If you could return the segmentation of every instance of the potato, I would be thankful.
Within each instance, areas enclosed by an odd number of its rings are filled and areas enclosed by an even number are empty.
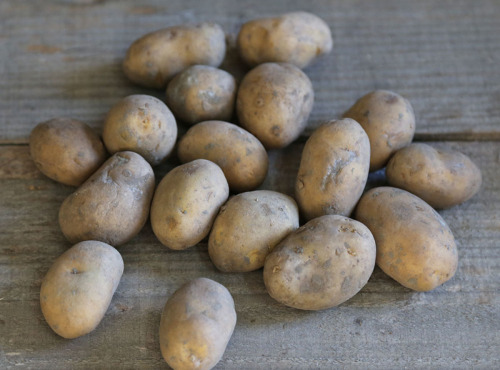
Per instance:
[[[29,145],[31,156],[39,170],[49,178],[67,185],[77,186],[84,182],[106,159],[107,153],[101,140],[97,134],[83,122],[67,118],[55,118],[39,124],[32,131],[29,138]]]
[[[151,207],[151,224],[154,233],[162,244],[174,250],[181,250],[195,245],[208,235],[217,214],[220,208],[228,198],[229,192],[228,184],[220,167],[208,160],[198,159],[175,168],[162,179],[156,190]]]
[[[209,238],[208,249],[211,260],[219,270],[226,272],[246,272],[255,270],[263,267],[266,256],[281,240],[291,232],[298,228],[299,222],[298,208],[293,198],[277,192],[265,190],[241,193],[233,197],[222,207],[215,221]]]
[[[155,88],[165,88],[167,83],[174,75],[190,66],[198,64],[218,67],[223,61],[226,50],[225,33],[218,24],[210,23],[202,23],[194,25],[182,25],[165,28],[147,34],[132,43],[123,62],[123,70],[127,77],[132,81],[143,86]]]
[[[453,235],[446,223],[436,211],[421,199],[406,191],[390,187],[378,187],[370,190],[363,195],[355,211],[355,218],[366,225],[371,231],[375,239],[377,247],[377,264],[385,273],[404,286],[417,291],[429,291],[451,279],[455,273],[458,264],[457,249]]]
[[[174,370],[189,370],[193,369],[202,370],[212,369],[221,359],[234,330],[237,319],[232,296],[224,286],[212,280],[205,278],[198,278],[182,286],[169,298],[162,312],[159,333],[161,352],[165,360]]]
[[[351,119],[344,119],[336,121],[331,121],[318,127],[309,138],[303,150],[295,187],[296,198],[303,216],[308,220],[327,214],[334,214],[350,216],[364,189],[368,176],[370,161],[370,144],[367,134],[357,122]]]
[[[288,306],[305,310],[318,310],[325,309],[339,305],[352,297],[366,284],[373,271],[375,264],[375,242],[371,233],[363,224],[349,218],[337,215],[325,215],[312,220],[290,234],[267,256],[264,267],[264,283],[271,297]]]
[[[107,149],[112,154],[122,151],[133,151],[144,157],[152,166],[156,166],[166,159],[173,149],[177,138],[177,126],[175,118],[167,106],[160,100],[152,96],[144,95],[132,95],[126,97],[113,106],[106,116],[103,131],[103,139]]]
[[[198,124],[189,129],[179,142],[178,147],[178,157],[184,163],[197,159],[207,159],[220,166],[232,191],[239,192],[252,190],[258,187],[265,179],[268,169],[268,157],[265,149],[258,139],[247,131],[231,123],[220,121],[206,121]]]
[[[476,194],[480,189],[482,181],[481,170],[465,155],[457,151],[435,149],[431,146],[421,143],[415,143],[396,152],[387,165],[386,172],[388,183],[392,186],[406,190],[418,196],[434,208],[448,208],[466,201]]]
[[[243,60],[251,66],[267,62],[284,62],[293,64],[300,68],[306,67],[319,55],[330,53],[333,43],[330,28],[324,21],[315,15],[307,12],[299,11],[284,14],[278,17],[258,19],[245,23],[240,30],[237,41],[238,50]]]
[[[73,243],[85,240],[98,240],[116,246],[123,244],[138,234],[147,220],[149,209],[155,186],[155,180],[152,168],[140,155],[133,152],[120,152],[115,154],[109,159],[83,184],[72,194],[65,199],[59,211],[59,222],[62,232],[69,241]]]
[[[281,63],[265,63],[256,67],[245,75],[238,90],[236,107],[240,125],[258,138],[267,149],[283,148],[299,137],[306,126],[308,118],[313,106],[314,94],[311,82],[307,76],[299,69],[291,64]]]
[[[382,90],[376,90],[360,98],[344,115],[344,117],[351,118],[359,122],[367,134],[370,140],[371,149],[370,164],[370,171],[374,171],[384,167],[393,153],[402,148],[410,144],[413,138],[415,130],[415,118],[412,106],[408,100],[393,92]]]
[[[186,123],[192,125],[199,122],[207,120],[229,120],[233,117],[237,86],[234,77],[226,71],[209,66],[200,65],[196,65],[186,69],[177,75],[169,82],[166,92],[166,100],[168,105],[177,117]]]
[[[47,273],[42,282],[40,293],[41,310],[48,324],[58,335],[69,339],[82,336],[94,330],[103,318],[119,283],[124,269],[124,264],[120,253],[110,245],[97,241],[84,241],[75,245],[64,253],[56,260]]]

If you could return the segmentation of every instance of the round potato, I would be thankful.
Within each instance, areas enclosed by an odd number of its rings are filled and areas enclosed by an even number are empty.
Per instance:
[[[465,155],[457,151],[435,149],[429,145],[421,143],[415,143],[396,152],[390,160],[385,171],[389,185],[406,190],[418,196],[434,208],[442,209],[451,207],[466,201],[476,194],[480,189],[482,181],[481,170]]]
[[[132,81],[143,86],[157,88],[165,88],[169,80],[176,74],[190,66],[198,64],[218,67],[223,61],[226,50],[225,33],[218,24],[210,23],[201,23],[196,25],[180,25],[158,30],[145,35],[134,42],[128,50],[123,63],[123,70],[127,77]]]
[[[355,212],[355,218],[366,225],[371,231],[376,241],[377,249],[377,264],[385,273],[404,286],[417,291],[429,291],[451,279],[455,273],[458,264],[457,249],[453,235],[446,223],[436,211],[421,199],[406,191],[390,187],[378,187],[370,190],[361,197]]]
[[[344,119],[325,123],[315,130],[308,140],[303,150],[295,187],[296,198],[303,215],[307,220],[328,214],[335,214],[347,216],[351,214],[363,191],[368,177],[370,162],[370,144],[367,134],[357,122],[351,119]]]
[[[215,221],[209,238],[208,249],[209,255],[212,261],[219,270],[226,272],[246,272],[255,270],[264,266],[265,258],[280,241],[291,232],[298,228],[299,224],[298,208],[293,198],[277,192],[265,190],[261,190],[239,194],[231,198],[221,209]]]
[[[173,150],[177,136],[177,125],[174,116],[166,105],[160,100],[154,97],[146,95],[132,95],[123,99],[113,106],[106,116],[103,131],[103,139],[107,149],[112,154],[122,151],[133,151],[141,155],[153,166],[160,164]]]
[[[265,179],[268,169],[268,157],[265,149],[258,139],[247,131],[231,123],[220,121],[206,121],[198,124],[189,129],[179,142],[178,147],[178,158],[184,163],[198,159],[207,159],[220,166],[232,191],[239,192],[252,190],[258,187]]]
[[[212,280],[205,278],[198,278],[182,286],[169,298],[162,312],[159,333],[161,352],[165,360],[174,370],[208,370],[213,368],[221,359],[234,330],[237,318],[232,296],[224,286]]]
[[[236,107],[240,125],[257,137],[267,149],[283,148],[298,138],[306,126],[308,118],[313,106],[314,94],[311,82],[307,76],[299,69],[291,64],[283,63],[264,63],[251,70],[243,79],[238,90]]]
[[[214,67],[201,65],[196,65],[186,69],[177,75],[169,82],[166,92],[166,99],[167,103],[177,117],[184,122],[191,125],[206,120],[229,120],[233,117],[237,86],[235,80],[232,75],[225,71]]]
[[[94,330],[103,318],[121,278],[124,268],[124,264],[120,253],[110,245],[97,241],[84,241],[75,245],[60,256],[51,267],[42,282],[40,293],[40,301],[42,312],[49,326],[59,335],[68,339],[82,336]]]
[[[140,155],[133,152],[120,152],[115,154],[109,159],[84,183],[72,194],[65,199],[59,211],[59,222],[62,232],[69,241],[73,243],[86,240],[98,240],[116,246],[123,244],[139,233],[147,220],[155,185],[154,173],[150,165]]]
[[[229,192],[228,184],[220,167],[208,160],[199,159],[174,168],[162,179],[156,190],[151,207],[151,224],[154,233],[162,244],[174,250],[181,250],[195,245],[208,235],[219,210],[228,198]]]
[[[371,147],[370,164],[370,171],[374,171],[384,167],[393,153],[402,148],[410,144],[413,138],[415,130],[415,118],[412,106],[408,100],[393,92],[382,90],[376,90],[360,98],[343,116],[357,121],[363,128],[366,132],[369,138]]]
[[[329,53],[332,49],[333,43],[330,28],[322,19],[311,13],[300,11],[283,14],[277,17],[258,19],[245,23],[240,30],[237,41],[238,50],[243,60],[251,66],[267,62],[284,62],[293,64],[300,68],[306,67],[318,56]]]
[[[84,123],[73,119],[65,118],[55,118],[39,124],[32,131],[29,138],[30,154],[38,169],[46,176],[58,182],[72,186],[78,186],[86,180],[106,160],[107,154],[101,139],[91,128]]]

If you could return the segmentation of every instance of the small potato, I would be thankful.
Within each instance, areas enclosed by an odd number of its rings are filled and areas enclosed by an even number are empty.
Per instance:
[[[298,228],[299,222],[298,208],[293,198],[277,192],[265,190],[241,193],[233,197],[222,207],[214,223],[208,245],[208,251],[211,259],[218,269],[225,272],[246,272],[255,270],[263,267],[266,256],[279,242],[291,232]]]
[[[420,143],[415,143],[396,152],[387,165],[386,172],[388,183],[392,186],[406,190],[418,196],[434,208],[442,209],[451,207],[466,201],[476,194],[480,189],[482,181],[481,171],[466,155],[455,151],[434,149],[432,146]]]
[[[277,17],[252,20],[243,25],[238,36],[237,45],[242,59],[251,66],[267,62],[284,62],[293,64],[300,68],[306,68],[317,56],[330,53],[333,43],[330,28],[322,19],[311,13],[300,11],[283,14]]]
[[[343,116],[357,121],[363,128],[366,132],[370,140],[371,149],[370,164],[370,171],[375,171],[384,167],[393,153],[402,148],[410,144],[413,138],[415,130],[415,118],[412,106],[408,100],[393,92],[382,90],[376,90],[360,98]]]
[[[351,118],[325,123],[315,130],[308,140],[303,150],[295,188],[296,198],[303,216],[308,220],[327,214],[337,214],[347,216],[351,214],[364,189],[368,176],[370,161],[370,143],[367,135],[360,125]]]
[[[39,124],[32,131],[29,138],[30,153],[38,169],[46,176],[58,182],[72,186],[78,186],[86,180],[106,160],[107,154],[101,139],[91,128],[84,123],[73,119],[65,118],[55,118]]]
[[[355,218],[367,226],[371,231],[375,239],[377,247],[377,264],[385,273],[404,286],[417,291],[429,291],[451,279],[455,273],[458,264],[457,249],[453,235],[448,226],[439,214],[421,199],[406,191],[390,187],[378,187],[370,190],[363,195],[355,211]]]
[[[143,86],[155,88],[165,88],[167,83],[174,75],[190,66],[198,64],[218,67],[223,61],[226,50],[225,33],[218,24],[210,23],[201,23],[196,25],[181,25],[158,30],[145,35],[134,42],[128,50],[123,63],[123,70],[127,77],[132,81]]]
[[[153,166],[160,164],[173,150],[177,136],[177,126],[175,118],[167,106],[160,100],[154,97],[146,95],[132,95],[123,99],[113,106],[106,116],[103,131],[103,139],[107,149],[112,154],[121,151],[133,151],[141,155]]]
[[[178,158],[184,163],[198,159],[207,159],[219,165],[224,173],[231,190],[238,192],[252,190],[258,187],[265,179],[268,169],[268,157],[265,149],[258,139],[247,131],[231,123],[220,121],[206,121],[198,124],[189,129],[179,142],[178,147]]]
[[[66,238],[73,243],[85,240],[99,240],[115,246],[123,244],[138,234],[146,222],[149,214],[149,209],[155,186],[155,180],[152,168],[140,155],[133,152],[120,152],[115,154],[109,159],[83,184],[72,194],[65,199],[59,211],[59,223],[62,231]]]
[[[236,107],[240,125],[258,138],[267,149],[283,148],[298,138],[306,126],[308,118],[313,106],[314,94],[311,82],[305,73],[293,65],[285,63],[265,63],[254,68],[243,78],[238,91]]]
[[[75,245],[64,253],[56,260],[47,273],[42,282],[40,293],[40,301],[42,312],[48,324],[58,335],[69,339],[82,336],[94,330],[103,318],[119,283],[124,269],[124,264],[120,253],[110,245],[97,241],[84,241]]]
[[[339,305],[352,297],[366,284],[374,269],[376,252],[375,242],[371,233],[364,225],[352,219],[337,215],[326,215],[310,221],[286,237],[267,257],[264,266],[264,280],[268,293],[276,300],[288,306],[305,310],[318,310],[325,309]]]
[[[174,168],[162,179],[156,190],[151,207],[151,224],[155,235],[163,245],[175,250],[181,250],[195,245],[208,235],[219,210],[228,198],[229,192],[228,184],[220,167],[208,160],[199,159]]]
[[[237,86],[235,80],[232,75],[225,71],[211,66],[196,65],[186,69],[174,77],[167,86],[166,95],[166,100],[168,105],[179,119],[188,124],[192,125],[199,122],[207,120],[229,120],[233,117]]]
[[[212,280],[205,278],[198,278],[182,286],[169,298],[162,312],[159,333],[161,352],[168,365],[177,370],[208,370],[213,368],[221,359],[234,330],[237,318],[232,296],[224,286]]]

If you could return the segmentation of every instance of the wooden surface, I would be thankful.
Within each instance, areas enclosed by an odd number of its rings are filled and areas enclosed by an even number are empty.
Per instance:
[[[500,368],[500,125],[500,1],[401,1],[397,0],[311,1],[301,7],[296,1],[197,1],[193,0],[145,1],[65,0],[41,1],[1,0],[0,9],[0,368],[67,369],[113,368],[144,369],[168,368],[159,352],[158,329],[161,310],[167,298],[185,281],[204,275],[225,285],[234,296],[239,322],[220,365],[219,369],[446,368]],[[40,282],[54,260],[70,246],[61,233],[56,218],[61,201],[74,190],[41,176],[28,155],[27,138],[35,124],[55,116],[70,116],[87,122],[100,132],[102,118],[113,103],[130,93],[147,93],[162,97],[164,92],[143,89],[129,83],[121,73],[120,62],[129,43],[147,31],[174,24],[210,20],[220,23],[227,32],[230,46],[240,24],[250,18],[304,8],[323,17],[332,29],[335,41],[334,52],[307,69],[316,91],[316,101],[308,129],[301,140],[286,149],[270,153],[270,173],[262,187],[291,194],[304,140],[321,121],[341,115],[358,97],[375,88],[392,89],[410,99],[417,113],[417,140],[432,140],[431,145],[463,151],[477,163],[483,172],[483,186],[479,194],[465,204],[440,212],[454,233],[459,249],[459,267],[455,278],[428,294],[413,292],[397,284],[377,268],[368,284],[352,299],[336,308],[319,312],[305,312],[284,307],[271,299],[264,289],[261,271],[245,274],[224,274],[215,270],[208,257],[205,243],[184,252],[169,251],[156,240],[148,224],[134,240],[119,248],[125,262],[125,272],[105,318],[93,333],[75,340],[64,340],[53,333],[44,321],[39,305]],[[241,77],[245,70],[240,66],[232,48],[223,67]],[[370,186],[384,184],[384,174],[371,174]],[[174,165],[172,161],[155,170],[159,179]]]

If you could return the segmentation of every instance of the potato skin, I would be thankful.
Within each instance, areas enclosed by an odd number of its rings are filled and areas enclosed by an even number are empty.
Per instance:
[[[370,145],[368,137],[360,125],[352,119],[345,119],[336,121],[331,121],[318,127],[309,138],[303,150],[295,188],[296,198],[303,216],[308,220],[327,214],[337,214],[347,216],[351,214],[364,189],[368,176],[370,161]]]
[[[42,282],[40,293],[41,310],[48,324],[58,335],[69,339],[82,336],[94,330],[103,318],[121,278],[124,268],[124,264],[120,253],[110,245],[97,241],[84,241],[76,244],[61,255],[50,268]]]
[[[446,223],[436,211],[421,199],[406,191],[390,187],[378,187],[370,190],[363,195],[355,211],[355,218],[367,226],[371,231],[376,241],[377,249],[377,264],[385,273],[404,286],[417,291],[429,291],[451,279],[455,273],[458,264],[457,249],[453,235]]]
[[[48,121],[40,123],[32,130],[29,139],[30,154],[39,170],[48,177],[58,182],[72,186],[78,186],[86,180],[106,159],[107,153],[99,136],[86,124],[77,120],[66,118],[55,118]]]
[[[151,223],[154,233],[161,243],[171,249],[180,250],[188,248],[195,245],[208,235],[219,210],[228,198],[229,192],[228,184],[220,167],[208,160],[199,159],[174,168],[162,179],[156,190],[151,207]]]
[[[201,65],[196,65],[186,69],[177,75],[169,82],[166,92],[166,100],[168,105],[172,110],[176,116],[184,122],[191,125],[208,120],[230,120],[233,116],[236,97],[237,86],[234,77],[229,73],[225,71],[214,67]]]
[[[370,171],[375,171],[384,167],[393,153],[402,148],[410,144],[413,138],[415,130],[415,118],[412,106],[408,100],[393,92],[384,90],[377,90],[367,94],[359,99],[348,111],[344,113],[344,117],[351,118],[357,121],[363,128],[366,132],[370,140],[371,149],[370,164]]]
[[[201,23],[194,25],[182,25],[165,28],[147,34],[132,43],[128,50],[123,63],[123,70],[126,76],[132,81],[143,86],[155,88],[165,88],[168,81],[177,73],[192,65],[200,64],[218,67],[223,61],[226,50],[225,33],[218,24],[210,23]]]
[[[219,165],[224,173],[231,190],[235,192],[251,191],[261,185],[267,174],[269,162],[267,153],[264,147],[257,138],[242,128],[230,123],[222,121],[205,121],[191,127],[178,143],[178,158],[184,163],[197,159],[207,159]]]
[[[274,299],[288,306],[304,310],[321,310],[336,306],[351,298],[366,284],[374,269],[376,252],[374,238],[366,226],[349,218],[337,215],[325,215],[312,220],[287,236],[267,257],[264,266],[264,282],[268,292]]]
[[[107,149],[112,154],[122,151],[133,151],[139,154],[153,166],[160,164],[173,150],[177,136],[177,126],[175,118],[167,106],[160,100],[152,96],[144,95],[132,95],[124,98],[114,105],[108,113],[105,120],[103,130],[103,139]]]
[[[169,298],[162,312],[159,333],[161,352],[166,362],[173,368],[177,370],[208,370],[213,368],[221,359],[234,330],[237,319],[232,296],[224,286],[212,280],[205,278],[198,278],[182,286]]]
[[[256,67],[247,73],[243,79],[238,90],[236,107],[240,125],[258,138],[267,149],[283,148],[298,138],[306,126],[308,118],[313,106],[314,94],[311,82],[307,76],[299,69],[291,64],[283,63],[264,63]]]
[[[281,193],[265,190],[242,193],[230,198],[226,204],[222,207],[215,221],[209,238],[208,249],[209,255],[212,261],[219,270],[226,272],[246,272],[255,270],[264,266],[265,258],[274,247],[286,236],[299,227],[299,216],[297,206],[293,198]]]
[[[65,199],[59,211],[59,223],[63,233],[68,240],[73,243],[85,240],[98,240],[116,246],[123,244],[138,234],[146,222],[155,185],[154,173],[150,165],[138,153],[128,152],[117,152],[109,159],[83,184],[72,194]]]
[[[240,55],[248,65],[253,66],[267,62],[284,62],[293,64],[300,68],[305,68],[317,57],[323,54],[327,54],[331,51],[333,44],[330,28],[322,19],[311,13],[300,11],[283,14],[277,17],[257,19],[248,22],[243,25],[238,35],[237,44]]]
[[[480,189],[482,182],[481,170],[467,156],[457,151],[435,149],[429,145],[421,143],[414,143],[396,152],[390,160],[386,169],[386,175],[389,185],[406,190],[418,196],[434,208],[445,209],[466,201],[476,194]]]

